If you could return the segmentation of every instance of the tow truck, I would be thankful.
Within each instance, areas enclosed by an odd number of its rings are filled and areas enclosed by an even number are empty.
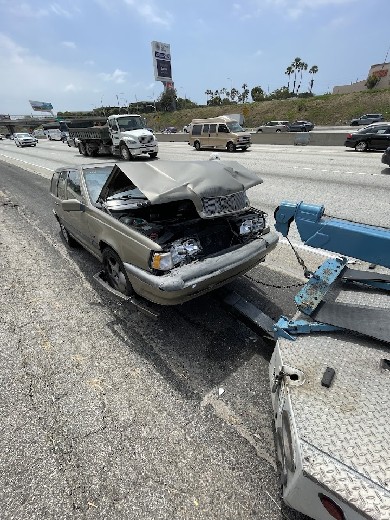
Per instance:
[[[312,274],[301,259],[308,281],[295,297],[297,313],[292,320],[283,315],[273,327],[276,343],[270,364],[270,382],[275,424],[276,445],[282,497],[289,506],[317,520],[336,520],[390,519],[390,425],[389,408],[390,386],[390,275],[390,229],[366,225],[325,216],[324,206],[284,201],[275,211],[276,229],[286,237],[293,221],[304,244],[338,254],[329,258]],[[350,269],[352,259],[361,260],[367,269]]]

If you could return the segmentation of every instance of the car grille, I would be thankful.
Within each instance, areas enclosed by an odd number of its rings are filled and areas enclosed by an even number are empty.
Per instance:
[[[152,142],[153,142],[154,138],[152,135],[141,135],[139,138],[139,142],[143,144],[148,144]]]
[[[227,214],[242,210],[248,207],[248,200],[244,192],[238,192],[230,195],[220,197],[206,198],[202,198],[202,202],[203,210],[205,216],[214,216]]]

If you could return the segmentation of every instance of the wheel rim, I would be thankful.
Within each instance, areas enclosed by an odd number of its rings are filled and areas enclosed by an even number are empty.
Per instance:
[[[130,153],[126,146],[123,145],[121,148],[121,155],[122,159],[127,160],[129,160],[130,156]]]
[[[200,143],[199,142],[195,142],[195,149],[198,150],[200,149]]]
[[[68,243],[69,245],[69,240],[70,240],[68,231],[66,229],[61,222],[60,226],[61,232],[63,237],[67,244]]]
[[[119,264],[114,257],[110,256],[106,259],[105,264],[106,272],[108,276],[109,280],[109,284],[115,289],[124,294],[126,294],[127,288],[127,281],[125,275],[122,271]]]
[[[365,151],[367,147],[366,143],[364,141],[359,143],[356,146],[356,150],[359,151]]]

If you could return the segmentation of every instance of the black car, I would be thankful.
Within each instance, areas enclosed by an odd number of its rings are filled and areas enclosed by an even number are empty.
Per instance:
[[[307,132],[313,130],[314,126],[313,122],[302,120],[304,121],[295,121],[288,124],[289,130],[291,132]]]
[[[390,166],[390,147],[388,147],[383,154],[381,160],[382,163],[387,165]]]
[[[371,149],[376,150],[384,150],[390,146],[390,123],[374,123],[356,132],[347,134],[345,146],[353,148],[357,151],[363,152]]]

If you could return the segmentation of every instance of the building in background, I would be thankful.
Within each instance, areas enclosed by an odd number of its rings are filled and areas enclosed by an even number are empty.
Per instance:
[[[390,88],[390,63],[382,63],[378,64],[372,65],[368,73],[367,78],[373,76],[379,79],[378,83],[373,88],[378,89]],[[368,90],[366,85],[367,79],[360,81],[356,82],[349,85],[335,86],[333,89],[333,94],[341,94],[357,92]]]

